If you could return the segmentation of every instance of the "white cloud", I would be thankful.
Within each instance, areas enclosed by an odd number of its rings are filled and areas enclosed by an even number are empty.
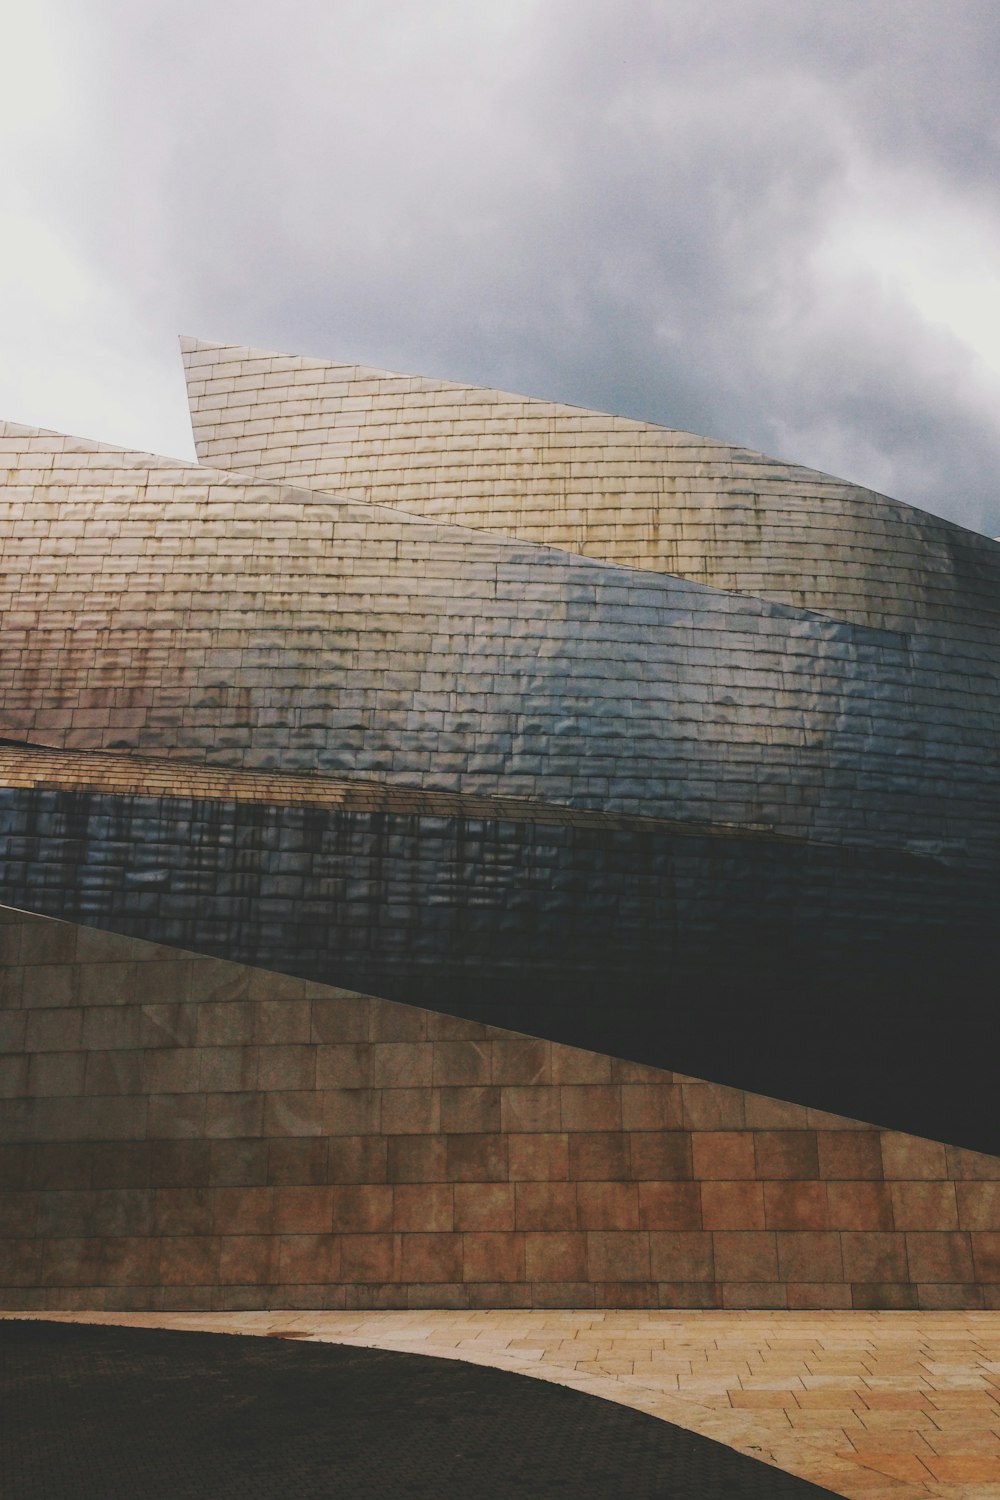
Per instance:
[[[895,173],[870,169],[855,175],[836,214],[830,220],[813,259],[818,269],[835,281],[864,274],[877,279],[882,286],[905,297],[922,320],[946,330],[964,343],[992,374],[1000,376],[1000,225],[989,209],[950,189],[948,184],[907,172]]]

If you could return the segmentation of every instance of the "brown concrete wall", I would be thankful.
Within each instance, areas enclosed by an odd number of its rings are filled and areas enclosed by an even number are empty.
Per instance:
[[[677,1075],[391,1003],[0,908],[0,1306],[7,1308],[196,1308],[442,1306],[1000,1307],[1000,1160]]]

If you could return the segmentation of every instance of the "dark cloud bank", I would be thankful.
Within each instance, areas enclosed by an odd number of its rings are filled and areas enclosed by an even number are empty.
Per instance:
[[[95,186],[116,211],[90,218],[91,252],[121,263],[151,309],[168,301],[183,331],[518,389],[690,428],[834,471],[983,530],[1000,531],[1000,423],[976,356],[946,328],[925,321],[890,278],[855,273],[832,283],[817,271],[815,255],[858,181],[891,182],[906,216],[926,199],[965,206],[1000,241],[996,68],[1000,55],[1000,10],[993,0],[705,0],[701,1],[510,0],[502,5],[367,3],[199,5],[190,0],[149,0],[141,7],[96,6],[91,95],[101,120],[102,149],[81,173],[68,153],[65,190],[86,217]]]

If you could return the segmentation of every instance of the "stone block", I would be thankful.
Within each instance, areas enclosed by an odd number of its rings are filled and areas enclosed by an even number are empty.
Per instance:
[[[500,1130],[501,1116],[501,1096],[512,1092],[496,1087],[446,1086],[439,1089],[440,1105],[440,1127],[443,1132],[453,1134],[464,1134],[494,1132]]]
[[[718,1132],[706,1131],[693,1134],[691,1141],[693,1175],[696,1179],[729,1181],[754,1178],[756,1174],[753,1134],[736,1131]]]
[[[620,1132],[571,1133],[568,1137],[569,1163],[569,1173],[571,1180],[592,1180],[603,1181],[628,1179],[630,1175],[628,1146],[629,1138]]]
[[[383,1093],[379,1090],[364,1089],[329,1088],[319,1094],[277,1096],[303,1101],[295,1106],[295,1114],[290,1117],[290,1124],[300,1114],[305,1121],[316,1121],[316,1129],[269,1129],[265,1113],[265,1130],[267,1134],[326,1134],[332,1136],[376,1135],[382,1132]]]
[[[378,1285],[392,1283],[397,1274],[394,1258],[394,1236],[390,1234],[367,1234],[363,1235],[345,1235],[337,1237],[336,1248],[340,1258],[341,1278],[345,1283]],[[366,1300],[363,1304],[353,1304],[370,1306],[371,1302]]]
[[[212,1186],[265,1186],[268,1181],[268,1141],[261,1139],[213,1139],[209,1144],[210,1156],[207,1179]]]
[[[821,1182],[773,1182],[764,1182],[765,1221],[769,1229],[790,1230],[821,1230],[827,1227],[829,1220],[826,1184]]]
[[[860,1133],[819,1131],[816,1136],[818,1153],[818,1175],[824,1179],[843,1179],[853,1181],[864,1179],[881,1179],[883,1175],[880,1133],[875,1131]]]
[[[894,1227],[898,1230],[923,1229],[946,1230],[958,1229],[959,1225],[955,1186],[952,1182],[922,1180],[914,1182],[893,1181],[890,1185]]]
[[[771,1308],[782,1309],[788,1306],[787,1289],[784,1283],[771,1282],[767,1283],[753,1282],[749,1283],[727,1282],[722,1286],[722,1306],[727,1309]]]
[[[712,1235],[716,1276],[720,1282],[749,1283],[775,1283],[779,1280],[776,1236],[769,1232],[741,1231],[717,1231]]]
[[[623,1083],[621,1087],[622,1117],[624,1130],[637,1132],[654,1131],[658,1132],[680,1130],[683,1120],[683,1106],[680,1087],[667,1083],[655,1085],[636,1083]]]
[[[446,1154],[445,1179],[451,1182],[480,1182],[507,1181],[508,1175],[507,1140],[503,1135],[454,1135],[446,1137]]]
[[[544,1041],[526,1038],[498,1037],[492,1043],[492,1069],[491,1080],[494,1084],[527,1086],[551,1083],[551,1044]]]
[[[587,1275],[589,1280],[600,1282],[618,1281],[625,1282],[641,1281],[646,1283],[650,1278],[650,1235],[643,1231],[591,1231],[586,1234],[587,1248]]]
[[[906,1251],[910,1280],[920,1283],[942,1282],[957,1283],[973,1282],[974,1278],[972,1243],[968,1232],[909,1231],[905,1234]]]
[[[525,1281],[525,1236],[519,1233],[466,1232],[462,1236],[462,1279],[468,1283],[519,1283]]]
[[[820,1175],[816,1132],[805,1130],[793,1131],[757,1131],[754,1138],[758,1175],[763,1179],[791,1179],[814,1180]]]
[[[500,1110],[499,1127],[504,1133],[559,1132],[562,1127],[559,1091],[549,1086],[509,1086],[499,1089]]]
[[[506,1136],[509,1156],[509,1176],[511,1181],[527,1181],[531,1180],[554,1181],[567,1180],[570,1174],[570,1155],[569,1138],[565,1133],[525,1134],[510,1133]],[[579,1142],[581,1138],[575,1135],[574,1141]]]
[[[88,1050],[85,1059],[86,1068],[83,1088],[89,1095],[135,1095],[141,1091],[143,1076],[143,1057],[140,1051],[108,1050]]]
[[[157,1188],[177,1187],[194,1188],[203,1187],[210,1179],[210,1162],[216,1151],[216,1143],[209,1143],[204,1138],[151,1139],[148,1147],[150,1155],[149,1179],[151,1185]]]
[[[267,1095],[257,1092],[223,1092],[204,1094],[204,1132],[206,1136],[216,1138],[251,1138],[262,1134]]]
[[[741,1180],[736,1182],[706,1181],[700,1185],[700,1194],[702,1225],[697,1226],[712,1230],[763,1230],[765,1226],[764,1188],[760,1182]]]
[[[698,1184],[691,1182],[661,1182],[644,1180],[638,1183],[639,1228],[695,1231],[702,1228],[701,1198]]]
[[[230,1284],[240,1287],[273,1285],[279,1278],[280,1242],[273,1235],[229,1234],[221,1237],[219,1255],[219,1278],[222,1284]],[[240,1299],[240,1305],[244,1305],[246,1299]]]
[[[977,1281],[993,1285],[1000,1284],[1000,1231],[974,1231],[971,1235],[971,1240]]]
[[[353,1043],[368,1043],[371,1039],[371,1006],[368,997],[345,995],[329,997],[314,997],[311,1001],[311,1038],[313,1042],[341,1045]]]
[[[827,1221],[831,1229],[889,1231],[894,1227],[890,1186],[880,1181],[843,1181],[833,1180],[826,1183],[827,1208]]]
[[[342,1241],[328,1234],[285,1234],[277,1240],[279,1259],[278,1275],[281,1282],[296,1286],[309,1286],[324,1287],[339,1280],[341,1275],[340,1252]]]
[[[389,1182],[438,1182],[450,1180],[448,1170],[449,1139],[443,1136],[417,1136],[390,1136],[386,1141],[387,1162],[386,1177]]]
[[[632,1133],[627,1138],[631,1177],[637,1179],[657,1182],[686,1180],[692,1178],[691,1134],[679,1131],[669,1131],[661,1133]]]
[[[385,1190],[391,1194],[391,1227],[399,1231],[450,1232],[457,1227],[455,1220],[454,1188],[447,1184],[398,1184]],[[364,1226],[337,1224],[337,1209],[335,1204],[335,1228],[369,1228],[376,1229],[390,1226],[375,1222]]]
[[[577,1212],[577,1221],[580,1228],[590,1230],[630,1230],[639,1228],[638,1187],[635,1183],[587,1181],[576,1184]],[[542,1225],[537,1227],[562,1227]]]
[[[558,1231],[578,1228],[577,1184],[553,1182],[517,1182],[516,1187],[516,1226],[518,1230],[533,1231]]]
[[[745,1126],[744,1096],[741,1091],[722,1085],[691,1081],[682,1085],[684,1124],[687,1129],[697,1131],[740,1131]]]
[[[716,1276],[714,1262],[713,1237],[710,1233],[682,1231],[651,1231],[649,1237],[651,1276],[658,1282],[674,1284],[712,1282]]]
[[[178,1188],[157,1188],[154,1195],[153,1216],[153,1229],[156,1234],[172,1236],[193,1236],[210,1234],[214,1228],[214,1192],[205,1186]]]
[[[610,1057],[600,1054],[562,1046],[553,1046],[550,1050],[550,1080],[553,1085],[606,1085],[612,1082],[612,1065]]]
[[[602,1131],[619,1131],[622,1127],[621,1086],[610,1085],[564,1085],[559,1088],[561,1128],[568,1132],[585,1132],[589,1134]]]
[[[485,1183],[465,1182],[455,1184],[452,1189],[453,1195],[454,1228],[459,1231],[472,1230],[497,1232],[515,1229],[515,1185],[511,1183]]]
[[[946,1156],[949,1177],[960,1180],[1000,1180],[1000,1156],[993,1156],[957,1147],[946,1146]]]
[[[215,1236],[179,1235],[161,1239],[157,1283],[166,1286],[213,1286],[219,1283],[220,1240]]]
[[[334,1194],[344,1190],[325,1186],[277,1186],[272,1189],[275,1232],[283,1234],[333,1232]],[[378,1190],[384,1193],[388,1190],[383,1187]]]
[[[849,1282],[869,1285],[907,1283],[908,1277],[906,1243],[903,1236],[886,1232],[847,1231],[840,1234],[845,1278]],[[879,1305],[859,1301],[855,1295],[855,1306]]]
[[[944,1179],[948,1176],[946,1148],[940,1143],[895,1132],[883,1131],[881,1138],[881,1152],[886,1180]]]
[[[434,1044],[428,1042],[405,1041],[401,1042],[380,1042],[371,1046],[370,1053],[371,1078],[372,1086],[392,1090],[412,1090],[431,1087],[433,1075]]]
[[[372,1046],[366,1042],[319,1045],[316,1050],[316,1086],[321,1089],[367,1089],[372,1087]]]
[[[956,1185],[959,1225],[962,1229],[1000,1231],[1000,1182],[978,1179],[959,1181]]]
[[[310,1045],[285,1045],[265,1045],[258,1049],[257,1085],[261,1090],[276,1091],[310,1090],[317,1086],[316,1070],[317,1064],[316,1049]]]
[[[405,1233],[399,1236],[398,1267],[397,1278],[404,1283],[418,1282],[433,1283],[447,1282],[458,1283],[463,1280],[463,1243],[469,1236],[455,1234]],[[497,1280],[495,1275],[481,1279]]]
[[[430,1087],[412,1088],[387,1088],[381,1092],[381,1129],[386,1135],[401,1134],[424,1134],[440,1130],[440,1091]]]
[[[840,1238],[836,1232],[779,1232],[776,1236],[780,1281],[787,1283],[840,1283],[844,1277]]]
[[[156,1288],[158,1284],[160,1246],[158,1241],[145,1234],[104,1239],[102,1245],[99,1280],[102,1285],[111,1288]],[[139,1305],[145,1307],[145,1300],[141,1299]]]
[[[433,1063],[431,1083],[444,1088],[484,1086],[501,1080],[493,1080],[494,1064],[494,1043],[472,1040],[438,1040],[433,1043]]]
[[[211,1192],[212,1206],[212,1229],[221,1235],[255,1236],[272,1234],[274,1226],[274,1202],[272,1189],[262,1186],[236,1186],[232,1187],[217,1187]]]

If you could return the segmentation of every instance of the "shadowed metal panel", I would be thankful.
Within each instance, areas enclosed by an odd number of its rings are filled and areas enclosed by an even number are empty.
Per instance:
[[[14,905],[389,998],[699,1076],[985,1150],[1000,1149],[992,1087],[995,1056],[988,1040],[1000,942],[993,916],[994,879],[958,873],[935,860],[900,853],[628,823],[591,814],[571,823],[539,805],[527,819],[479,807],[404,808],[398,791],[387,806],[294,806],[199,795],[197,775],[185,796],[183,767],[176,766],[170,794],[0,786],[0,894]]]

